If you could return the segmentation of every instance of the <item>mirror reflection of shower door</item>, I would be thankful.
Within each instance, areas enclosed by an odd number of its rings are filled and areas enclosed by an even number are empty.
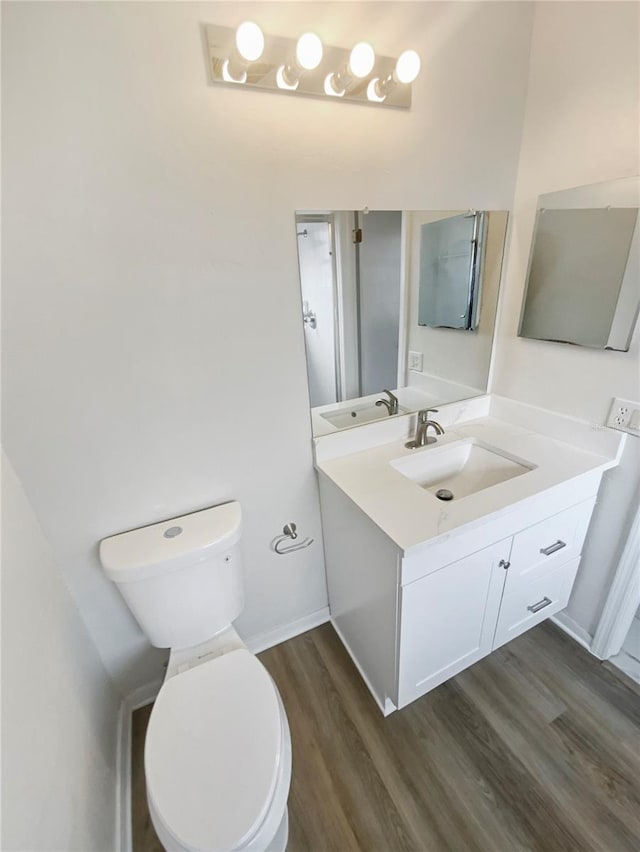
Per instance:
[[[481,275],[484,245],[485,214],[481,212],[470,213],[449,217],[422,225],[421,230],[419,308],[418,324],[425,327],[475,330],[477,326],[480,301]]]
[[[310,403],[312,407],[336,403],[339,398],[336,364],[336,347],[335,322],[336,310],[332,223],[331,216],[321,218],[315,216],[313,221],[296,216],[299,268],[302,294],[304,330],[308,369]]]
[[[362,229],[362,242],[358,244],[357,276],[358,284],[360,395],[378,394],[384,388],[392,389],[397,386],[401,272],[401,249],[402,211],[373,211],[366,214],[357,214],[358,224]]]

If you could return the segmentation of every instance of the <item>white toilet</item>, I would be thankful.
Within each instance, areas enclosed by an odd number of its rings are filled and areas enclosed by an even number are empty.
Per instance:
[[[106,575],[115,583],[153,646],[171,648],[167,673],[151,714],[145,744],[145,771],[149,812],[160,841],[168,852],[227,852],[231,850],[285,850],[288,836],[287,800],[291,773],[291,742],[286,714],[274,681],[256,657],[249,652],[231,624],[244,608],[240,552],[241,512],[238,502],[229,503],[102,540],[99,553]]]

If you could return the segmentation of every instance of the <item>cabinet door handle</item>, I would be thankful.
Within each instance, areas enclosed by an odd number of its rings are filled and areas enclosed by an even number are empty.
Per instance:
[[[558,539],[555,543],[545,548],[541,548],[539,552],[546,556],[551,555],[556,552],[567,546],[566,543]]]
[[[499,568],[500,566],[506,570],[508,570],[510,566],[510,562],[505,560],[500,560],[499,564]]]
[[[535,604],[528,606],[527,610],[533,613],[536,613],[543,609],[552,603],[552,600],[545,596],[542,600]]]

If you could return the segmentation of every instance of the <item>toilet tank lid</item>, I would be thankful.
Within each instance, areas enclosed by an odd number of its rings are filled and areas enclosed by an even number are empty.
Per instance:
[[[237,500],[106,538],[100,542],[100,560],[107,576],[115,582],[124,583],[146,579],[183,568],[223,551],[239,541],[241,530],[241,508]]]

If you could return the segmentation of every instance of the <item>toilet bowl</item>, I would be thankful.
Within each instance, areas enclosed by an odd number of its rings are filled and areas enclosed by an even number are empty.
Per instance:
[[[291,742],[286,713],[275,684],[261,662],[246,647],[230,623],[242,609],[241,559],[239,555],[240,507],[234,502],[102,540],[99,553],[106,573],[115,582],[153,644],[171,648],[166,677],[152,709],[145,742],[145,774],[150,817],[162,846],[171,852],[285,851],[288,834],[287,802],[291,773]]]

